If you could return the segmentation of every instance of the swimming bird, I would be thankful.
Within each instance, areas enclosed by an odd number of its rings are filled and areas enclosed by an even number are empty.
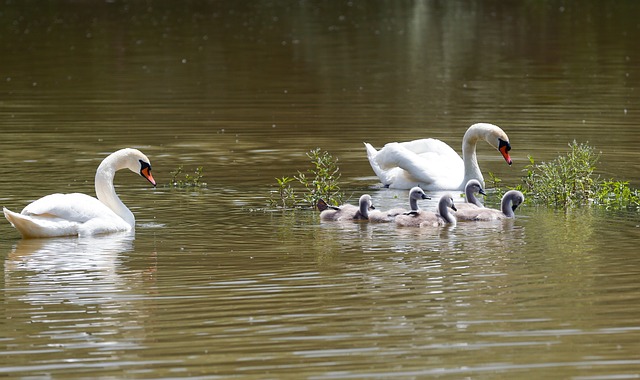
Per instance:
[[[462,139],[462,158],[447,144],[439,140],[431,138],[399,143],[395,142],[386,144],[382,149],[377,150],[369,143],[364,143],[370,164],[375,173],[384,186],[392,188],[408,189],[418,185],[426,190],[463,190],[467,182],[471,179],[477,179],[484,187],[484,180],[477,161],[476,152],[476,145],[479,140],[484,140],[501,153],[507,163],[511,166],[512,162],[509,153],[511,147],[508,136],[501,128],[495,125],[486,123],[478,123],[470,126]]]
[[[369,216],[369,209],[374,209],[370,195],[364,194],[359,199],[359,205],[358,207],[348,204],[337,207],[328,205],[324,200],[320,199],[318,200],[317,207],[321,212],[320,216],[321,220],[332,221],[357,220],[368,220]]]
[[[52,237],[63,236],[85,236],[124,231],[133,231],[135,227],[135,218],[133,214],[122,202],[116,194],[113,182],[116,171],[126,168],[144,177],[155,187],[156,183],[151,173],[151,167],[149,159],[137,149],[126,148],[117,151],[106,157],[97,168],[95,179],[95,189],[97,198],[81,193],[62,194],[58,193],[45,196],[29,204],[19,213],[15,213],[4,207],[4,214],[7,220],[26,238]]]
[[[453,199],[452,194],[445,194],[439,200],[437,209],[437,213],[421,210],[413,211],[403,214],[398,215],[395,219],[396,225],[406,227],[419,227],[442,226],[449,224],[456,224],[456,218],[449,212],[449,209],[456,210]]]
[[[514,212],[520,204],[524,203],[524,195],[519,191],[515,190],[511,190],[504,194],[501,200],[501,210],[487,208],[467,209],[456,211],[456,217],[458,220],[477,221],[499,220],[500,219],[514,218],[515,216]]]
[[[381,223],[386,222],[393,222],[396,216],[412,211],[419,211],[418,200],[426,199],[430,199],[420,187],[413,187],[409,192],[409,201],[410,209],[407,211],[406,209],[398,207],[391,209],[387,211],[382,211],[376,210],[369,212],[369,220],[372,222],[377,222]]]
[[[458,210],[469,208],[475,209],[484,207],[484,205],[479,201],[475,195],[477,193],[487,196],[479,181],[474,179],[468,181],[465,187],[465,203],[460,203],[456,206]]]

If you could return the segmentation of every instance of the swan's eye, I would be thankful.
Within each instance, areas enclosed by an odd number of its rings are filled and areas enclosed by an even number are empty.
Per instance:
[[[502,151],[502,149],[504,146],[507,152],[511,150],[511,148],[510,143],[499,138],[499,150]]]

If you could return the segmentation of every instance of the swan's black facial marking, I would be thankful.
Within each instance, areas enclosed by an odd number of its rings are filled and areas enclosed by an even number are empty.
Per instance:
[[[502,150],[502,148],[504,145],[506,150],[508,153],[511,149],[510,143],[507,141],[503,140],[500,138],[498,138],[499,142],[499,150]]]
[[[142,160],[139,160],[141,167],[140,171],[140,175],[147,179],[153,186],[156,186],[156,182],[153,177],[151,173],[151,168],[150,164]]]
[[[141,166],[141,174],[144,169],[152,170],[150,164],[140,159],[139,161]]]
[[[510,165],[512,164],[512,161],[510,157],[508,152],[512,149],[509,142],[501,139],[502,138],[498,138],[499,142],[499,147],[498,149],[507,163]]]

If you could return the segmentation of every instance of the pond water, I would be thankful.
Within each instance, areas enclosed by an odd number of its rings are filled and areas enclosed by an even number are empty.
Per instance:
[[[438,137],[458,150],[466,127],[481,120],[502,126],[511,139],[512,168],[487,144],[478,145],[479,165],[512,186],[518,183],[529,156],[545,161],[567,151],[570,141],[587,142],[602,152],[597,173],[640,186],[640,49],[640,2],[394,1],[364,2],[15,2],[7,1],[0,11],[0,201],[15,212],[41,196],[56,192],[93,192],[95,167],[110,152],[126,146],[139,148],[150,157],[158,188],[125,171],[116,176],[117,192],[137,217],[136,236],[23,240],[7,221],[0,225],[0,302],[0,375],[13,378],[427,378],[532,378],[619,379],[640,377],[640,218],[637,212],[593,210],[558,211],[540,207],[521,207],[515,220],[496,223],[460,223],[454,228],[423,230],[362,223],[320,223],[317,211],[278,211],[266,206],[278,178],[311,167],[305,153],[319,146],[339,159],[342,182],[351,202],[366,191],[382,210],[406,204],[406,191],[381,188],[366,159],[364,140],[380,148],[385,142]],[[206,189],[173,189],[166,186],[179,165],[189,172],[203,166]],[[421,207],[435,207],[436,197]]]

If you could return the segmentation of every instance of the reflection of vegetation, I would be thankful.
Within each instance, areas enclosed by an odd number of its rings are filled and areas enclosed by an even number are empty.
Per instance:
[[[172,176],[170,183],[170,187],[179,188],[202,188],[208,185],[202,181],[203,176],[202,174],[203,170],[202,166],[196,168],[193,174],[184,173],[184,179],[179,178],[183,171],[183,167],[181,164],[176,170],[171,172]]]
[[[589,205],[599,205],[609,208],[640,208],[640,194],[637,189],[631,189],[626,181],[600,180],[594,173],[599,156],[593,147],[575,142],[568,145],[572,149],[566,155],[560,156],[549,162],[536,163],[533,158],[529,156],[530,163],[525,168],[526,174],[522,179],[523,183],[515,187],[524,193],[528,202],[562,208]],[[496,188],[499,196],[505,191],[500,186],[501,180],[489,172],[489,182]]]
[[[282,178],[276,178],[278,185],[278,190],[271,193],[270,202],[271,206],[275,206],[283,208],[293,208],[305,204],[313,207],[321,197],[327,202],[336,205],[340,204],[344,197],[338,183],[341,176],[337,163],[337,159],[332,156],[327,152],[316,148],[307,153],[313,167],[305,173],[299,171],[294,177],[283,176]],[[304,187],[305,191],[303,195],[299,195],[291,185],[295,180]]]

